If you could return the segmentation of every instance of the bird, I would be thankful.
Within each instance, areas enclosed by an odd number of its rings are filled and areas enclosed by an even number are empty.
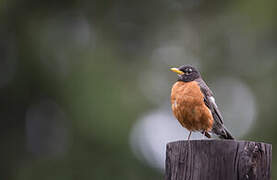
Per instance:
[[[214,95],[213,93],[202,78],[200,72],[194,67],[190,65],[183,65],[177,68],[171,68],[171,71],[177,73],[178,77],[177,82],[174,83],[171,90],[171,106],[173,114],[183,127],[189,130],[188,140],[189,140],[192,132],[200,132],[208,138],[212,138],[210,133],[217,135],[221,139],[226,139],[233,140],[235,139],[227,128],[223,125],[223,118],[221,114],[215,101]]]

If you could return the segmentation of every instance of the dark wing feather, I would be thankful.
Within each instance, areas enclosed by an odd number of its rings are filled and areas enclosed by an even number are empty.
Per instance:
[[[224,127],[223,122],[223,118],[214,100],[213,94],[212,92],[206,84],[201,78],[199,78],[195,80],[197,81],[204,96],[204,101],[206,105],[210,110],[213,116],[214,120],[213,129],[212,128],[213,133],[217,134],[220,138],[229,139],[234,139],[234,138],[228,130]]]

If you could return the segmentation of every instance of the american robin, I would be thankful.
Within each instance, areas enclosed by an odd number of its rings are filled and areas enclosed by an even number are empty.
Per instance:
[[[190,131],[188,138],[189,141],[192,131],[199,131],[207,137],[210,138],[210,132],[215,134],[224,139],[234,139],[230,132],[224,127],[223,120],[222,116],[215,102],[215,99],[212,92],[203,80],[200,74],[197,69],[188,65],[184,65],[178,68],[171,68],[172,71],[178,73],[178,78],[177,82],[173,86],[171,92],[171,100],[172,110],[174,115],[183,127],[184,127]]]

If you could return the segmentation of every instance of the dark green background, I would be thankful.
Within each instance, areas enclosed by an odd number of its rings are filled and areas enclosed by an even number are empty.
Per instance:
[[[98,180],[120,180],[163,179],[162,173],[137,160],[130,148],[129,135],[133,124],[142,114],[159,107],[159,103],[153,103],[146,98],[138,82],[145,69],[153,67],[153,71],[163,72],[172,82],[177,78],[168,71],[169,65],[161,61],[152,61],[152,52],[162,45],[177,44],[195,56],[201,64],[201,70],[206,79],[215,79],[219,76],[233,76],[240,79],[248,85],[254,93],[257,104],[257,120],[250,132],[239,139],[246,139],[273,143],[273,155],[277,141],[276,95],[277,89],[277,39],[276,34],[277,26],[277,1],[271,0],[262,1],[256,0],[235,1],[205,0],[142,0],[138,1],[70,0],[49,1],[43,0],[0,0],[0,116],[1,120],[0,179],[29,180],[35,179],[46,180],[93,179]],[[56,129],[54,138],[47,141],[39,136],[44,126]],[[29,116],[34,119],[38,119],[35,124],[41,128],[38,132],[28,135],[29,128],[26,120]],[[34,152],[28,148],[28,139],[31,135],[37,142],[31,145],[39,148]],[[179,40],[180,33],[189,36],[193,34],[197,39],[190,41]],[[276,156],[273,156],[273,180],[276,176],[277,163]],[[52,145],[62,146],[63,142],[66,146],[60,150],[46,149]],[[52,119],[58,109],[59,117],[48,123],[47,119]],[[165,93],[161,95],[164,101],[169,100],[169,94]],[[183,62],[180,56],[178,63],[173,60],[172,65],[179,65]],[[42,113],[35,115],[31,114],[41,107]],[[39,119],[46,119],[45,124],[41,124]],[[169,92],[171,84],[165,84],[167,88]],[[66,129],[66,135],[60,132]]]

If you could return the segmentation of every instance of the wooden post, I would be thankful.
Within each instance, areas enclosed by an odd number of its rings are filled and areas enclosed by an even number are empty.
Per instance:
[[[227,140],[192,140],[190,141],[180,141],[169,143],[167,144],[166,157],[166,180],[270,180],[271,178],[272,145],[258,142],[237,141]]]

